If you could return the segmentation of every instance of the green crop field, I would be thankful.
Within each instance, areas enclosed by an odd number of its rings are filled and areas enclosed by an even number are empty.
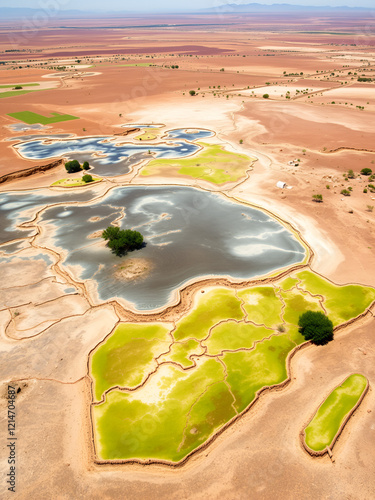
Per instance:
[[[235,182],[245,176],[246,172],[255,159],[242,154],[234,153],[224,150],[222,146],[203,143],[199,143],[204,149],[192,157],[179,159],[159,159],[151,160],[141,171],[141,175],[146,176],[180,175],[203,179],[216,184],[222,184],[228,182]]]
[[[7,115],[30,125],[35,124],[39,124],[46,125],[66,121],[79,119],[80,118],[72,115],[56,113],[54,112],[50,114],[53,116],[48,117],[28,111],[23,112],[11,113]]]
[[[16,90],[12,91],[0,92],[0,98],[14,97],[15,96],[27,94],[32,92],[34,91],[28,90]]]
[[[315,451],[321,451],[330,446],[346,417],[357,404],[365,389],[367,384],[367,378],[360,374],[353,374],[346,379],[340,386],[333,390],[327,398],[322,404],[311,421],[305,429],[305,442],[309,448]]]
[[[294,348],[305,341],[298,329],[298,317],[307,310],[323,311],[326,306],[332,315],[345,321],[366,310],[375,299],[375,289],[355,285],[356,293],[360,298],[353,307],[353,286],[336,286],[310,271],[302,271],[268,286],[256,286],[237,291],[229,288],[215,288],[197,295],[192,309],[174,325],[154,322],[120,324],[112,334],[94,350],[90,358],[90,373],[93,383],[93,400],[92,411],[97,457],[102,460],[164,460],[174,463],[181,461],[190,453],[206,442],[226,424],[249,406],[264,387],[280,384],[287,379],[287,358]],[[343,310],[350,311],[343,318]]]
[[[37,83],[29,83],[25,84],[21,84],[5,85],[0,85],[0,89],[10,88],[14,88],[18,86],[25,87],[39,86],[41,84]]]

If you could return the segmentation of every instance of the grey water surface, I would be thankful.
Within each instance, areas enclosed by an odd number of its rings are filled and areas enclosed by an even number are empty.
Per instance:
[[[265,274],[282,267],[301,262],[305,256],[305,250],[295,237],[277,221],[262,211],[232,201],[217,193],[211,193],[188,187],[120,187],[114,189],[101,201],[92,205],[68,205],[49,208],[43,213],[41,224],[45,226],[56,247],[68,251],[64,264],[68,266],[81,266],[80,279],[96,280],[99,298],[103,300],[119,297],[131,303],[137,310],[152,310],[166,305],[171,299],[174,291],[192,279],[210,275],[246,279]],[[135,229],[143,234],[147,246],[122,257],[117,257],[104,245],[101,237],[88,238],[117,220],[122,229]],[[133,281],[126,281],[116,278],[115,272],[119,265],[125,265],[127,260],[134,258],[147,259],[151,264],[151,272],[144,277]]]

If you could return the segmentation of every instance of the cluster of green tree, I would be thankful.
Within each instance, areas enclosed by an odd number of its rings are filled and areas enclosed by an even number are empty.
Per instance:
[[[300,333],[304,336],[305,340],[311,340],[314,344],[319,345],[324,345],[333,340],[333,324],[331,320],[325,315],[321,312],[311,311],[307,311],[299,317],[298,325]]]
[[[89,164],[86,160],[81,167],[80,163],[76,160],[70,160],[72,161],[68,161],[65,165],[65,167],[68,173],[73,173],[78,172],[82,170],[89,170],[90,168]]]
[[[358,77],[357,80],[359,82],[372,82],[373,80],[372,78],[366,77]]]
[[[102,236],[105,240],[108,240],[107,246],[118,256],[124,255],[129,251],[137,250],[143,247],[144,241],[142,234],[137,231],[129,230],[131,229],[122,230],[118,227],[109,226],[108,228],[103,231]]]

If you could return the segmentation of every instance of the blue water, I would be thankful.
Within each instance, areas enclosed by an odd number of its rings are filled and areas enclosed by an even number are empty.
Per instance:
[[[211,137],[214,135],[214,132],[208,130],[190,129],[176,129],[168,132],[166,139],[182,139],[188,141],[197,141],[195,140]]]
[[[72,159],[79,155],[80,160],[84,159],[81,155],[85,154],[85,158],[93,167],[94,172],[101,176],[113,176],[124,175],[130,171],[131,162],[127,161],[133,157],[136,163],[145,158],[149,158],[148,152],[152,151],[154,158],[183,158],[197,152],[201,146],[182,140],[177,140],[177,137],[184,135],[182,131],[175,131],[176,135],[168,144],[137,144],[127,143],[121,140],[110,137],[93,137],[59,140],[51,144],[42,140],[35,140],[18,144],[14,146],[23,157],[33,160],[41,160],[66,156]],[[207,131],[201,131],[196,134],[185,134],[190,141],[203,137],[207,137]],[[94,153],[100,154],[98,158]]]

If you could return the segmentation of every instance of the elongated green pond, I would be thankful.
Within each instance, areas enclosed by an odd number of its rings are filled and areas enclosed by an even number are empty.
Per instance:
[[[331,445],[344,420],[357,404],[367,385],[367,381],[366,377],[360,374],[353,374],[346,379],[340,386],[333,390],[319,408],[315,415],[305,430],[305,441],[308,447],[315,451],[321,451]]]

